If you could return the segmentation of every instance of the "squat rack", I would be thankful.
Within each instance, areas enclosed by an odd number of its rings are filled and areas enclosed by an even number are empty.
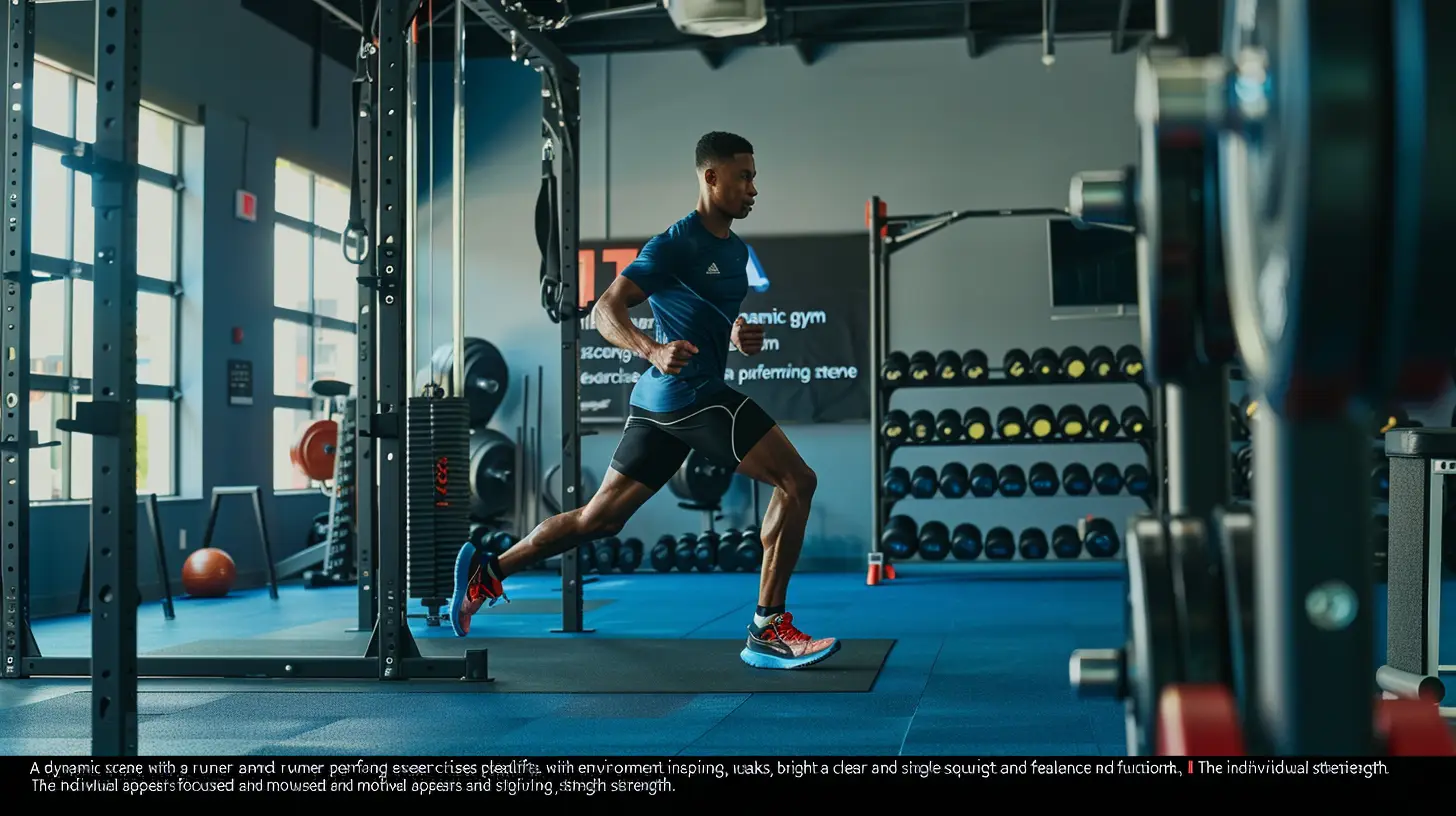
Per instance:
[[[418,202],[409,198],[414,140],[410,131],[415,90],[414,25],[422,0],[379,0],[379,39],[361,48],[361,62],[372,62],[374,82],[361,83],[358,112],[359,179],[370,218],[363,218],[358,203],[345,238],[346,257],[367,245],[374,259],[361,267],[359,414],[359,548],[368,553],[371,534],[378,534],[375,629],[365,654],[357,657],[201,656],[137,656],[136,417],[136,224],[142,0],[96,2],[97,121],[115,125],[99,128],[96,143],[65,159],[67,166],[93,176],[96,246],[93,402],[77,404],[77,419],[57,422],[59,429],[93,436],[92,565],[92,649],[90,657],[43,657],[29,628],[29,451],[38,436],[29,430],[28,391],[29,347],[28,307],[32,275],[29,222],[35,6],[39,0],[20,0],[7,5],[12,61],[7,67],[9,121],[6,134],[9,215],[0,242],[5,260],[0,306],[9,316],[3,326],[6,411],[0,415],[0,501],[7,522],[0,536],[0,576],[4,576],[0,679],[89,675],[92,680],[92,755],[129,756],[137,754],[137,682],[139,677],[232,677],[370,679],[464,678],[472,657],[422,658],[407,623],[404,409],[410,391],[406,357],[408,300],[413,264],[408,228]],[[547,90],[543,104],[566,159],[562,174],[561,277],[568,303],[574,303],[577,223],[577,153],[579,72],[553,45],[508,16],[497,0],[458,0],[537,63]],[[564,476],[579,486],[580,474],[575,391],[563,388]],[[574,551],[562,557],[564,631],[581,631],[581,588]],[[576,320],[563,325],[563,361],[576,365]],[[580,489],[563,491],[563,509],[574,509]],[[362,463],[379,463],[378,485]],[[456,36],[457,60],[463,60],[463,36]],[[464,104],[458,80],[455,105]]]

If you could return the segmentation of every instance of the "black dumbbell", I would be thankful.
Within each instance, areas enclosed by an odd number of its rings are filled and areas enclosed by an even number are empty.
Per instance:
[[[942,384],[955,384],[961,377],[961,356],[956,351],[944,350],[935,359],[935,379]]]
[[[893,466],[887,470],[882,479],[882,487],[885,496],[897,499],[903,498],[909,495],[911,486],[911,479],[908,470],[902,466]]]
[[[609,537],[596,541],[593,545],[593,553],[595,561],[596,571],[603,574],[612,572],[616,567],[618,555],[621,547],[621,541],[616,537]]]
[[[1150,473],[1145,466],[1137,463],[1133,463],[1124,468],[1122,476],[1124,487],[1129,494],[1136,496],[1146,496],[1151,494],[1152,486]]]
[[[1107,380],[1113,378],[1117,373],[1117,364],[1115,355],[1109,347],[1100,345],[1092,348],[1088,354],[1088,369],[1090,378],[1098,380]]]
[[[717,562],[720,569],[726,572],[736,572],[739,568],[737,549],[742,539],[742,534],[735,528],[728,528],[722,535],[719,541],[718,548]]]
[[[908,441],[916,443],[934,442],[935,422],[935,417],[930,411],[922,409],[912,413],[909,420],[908,429]]]
[[[1388,544],[1389,540],[1388,523],[1388,515],[1375,515],[1371,537],[1371,545],[1374,577],[1377,583],[1388,583],[1389,576],[1388,563]]]
[[[908,370],[908,377],[911,382],[918,383],[924,383],[932,381],[935,371],[935,356],[928,351],[922,350],[913,353],[910,358]]]
[[[983,498],[994,496],[997,490],[998,479],[995,467],[987,463],[979,463],[971,468],[969,491],[974,497]]]
[[[1240,465],[1238,451],[1230,454],[1231,466],[1231,488],[1232,496],[1236,498],[1247,497],[1249,493],[1249,485]]]
[[[964,428],[960,412],[954,409],[943,409],[936,414],[935,431],[935,437],[937,441],[944,443],[952,443],[960,441],[964,438]]]
[[[1031,374],[1034,379],[1041,382],[1051,382],[1058,378],[1060,366],[1059,356],[1053,349],[1046,347],[1039,347],[1031,354]]]
[[[1093,518],[1086,522],[1083,542],[1088,554],[1096,558],[1111,558],[1116,556],[1120,549],[1120,541],[1116,529],[1108,520],[1101,518]]]
[[[1018,380],[1029,376],[1031,367],[1030,358],[1024,350],[1018,348],[1014,348],[1007,351],[1003,358],[1003,368],[1004,376],[1008,379]]]
[[[678,538],[674,551],[674,565],[680,572],[689,572],[693,570],[696,564],[696,558],[697,536],[692,533],[686,533]]]
[[[1047,539],[1044,531],[1038,528],[1027,528],[1021,532],[1018,543],[1018,549],[1023,559],[1035,560],[1046,559],[1049,550]]]
[[[750,525],[744,529],[737,551],[738,569],[747,572],[758,572],[762,566],[764,555],[764,548],[757,528]]]
[[[1005,407],[998,413],[996,423],[997,432],[1003,439],[1012,440],[1021,440],[1026,430],[1026,418],[1022,411],[1015,407]]]
[[[1050,406],[1043,404],[1035,404],[1026,412],[1026,430],[1031,438],[1039,440],[1045,440],[1053,437],[1057,430],[1056,416]]]
[[[1088,357],[1086,352],[1078,346],[1068,346],[1061,352],[1059,372],[1062,377],[1074,381],[1082,379],[1088,373]]]
[[[1373,470],[1371,476],[1371,483],[1373,495],[1378,498],[1385,499],[1389,498],[1389,470],[1388,463],[1383,463],[1376,466]]]
[[[1066,494],[1074,496],[1085,496],[1090,494],[1093,488],[1092,477],[1084,464],[1074,462],[1064,468],[1061,475],[1062,488]]]
[[[964,497],[969,487],[969,473],[964,464],[957,462],[949,462],[942,466],[939,476],[939,482],[940,494],[948,498],[960,498]]]
[[[595,557],[595,541],[580,544],[576,547],[578,568],[582,574],[589,574],[597,571],[597,563]]]
[[[672,535],[662,535],[651,550],[650,561],[653,569],[659,572],[668,572],[674,567],[676,540]]]
[[[1009,560],[1014,558],[1016,550],[1016,541],[1014,535],[1007,527],[997,526],[986,532],[984,539],[983,552],[988,559],[997,560]]]
[[[949,531],[943,522],[931,520],[920,526],[918,537],[918,547],[921,558],[933,561],[944,560],[950,553],[951,544]]]
[[[932,498],[937,494],[939,480],[938,475],[934,468],[926,465],[922,465],[915,468],[911,475],[911,487],[910,492],[912,496],[918,499],[925,499]]]
[[[1088,428],[1092,437],[1103,439],[1115,438],[1122,428],[1109,405],[1100,404],[1092,407],[1088,413]]]
[[[974,442],[984,441],[990,439],[992,435],[992,425],[989,413],[986,409],[979,407],[974,407],[967,410],[962,419],[962,426],[964,438]]]
[[[894,515],[888,521],[880,536],[880,551],[894,559],[906,559],[914,556],[918,548],[918,532],[916,523],[910,517],[903,515]]]
[[[881,424],[880,431],[881,436],[885,441],[894,442],[905,441],[909,433],[909,416],[904,410],[894,409],[887,412]]]
[[[1246,494],[1252,495],[1254,476],[1252,457],[1253,457],[1253,446],[1249,445],[1242,448],[1235,454],[1234,463],[1235,472],[1239,474]]]
[[[1144,371],[1144,359],[1141,351],[1136,345],[1124,345],[1117,351],[1117,370],[1124,377],[1130,379],[1139,379]]]
[[[897,384],[905,380],[908,376],[910,360],[907,355],[899,351],[893,351],[886,355],[881,367],[881,379],[888,384]]]
[[[640,539],[634,537],[623,540],[617,552],[616,569],[620,572],[626,574],[633,573],[642,563],[644,551],[644,542]]]
[[[1019,466],[1012,463],[1001,467],[998,472],[997,476],[998,492],[1004,497],[1020,497],[1024,495],[1027,488],[1025,471]]]
[[[1121,492],[1123,486],[1121,469],[1111,463],[1104,462],[1096,466],[1092,475],[1094,487],[1100,495],[1115,495]]]
[[[719,545],[719,536],[714,531],[707,531],[699,537],[694,550],[694,566],[700,572],[710,572],[716,567]]]
[[[1074,559],[1080,557],[1082,550],[1082,542],[1076,528],[1072,525],[1063,524],[1056,527],[1053,532],[1051,546],[1052,552],[1060,559]]]
[[[1043,497],[1055,495],[1060,487],[1060,481],[1055,467],[1047,462],[1039,462],[1032,465],[1028,472],[1028,487],[1035,496]]]
[[[987,355],[979,349],[973,349],[965,352],[961,359],[961,374],[963,379],[967,381],[980,381],[986,379],[989,374],[989,361]]]
[[[1087,432],[1087,418],[1082,408],[1074,403],[1063,406],[1057,413],[1056,421],[1057,429],[1062,437],[1072,439],[1080,438]]]
[[[951,549],[952,556],[957,560],[974,560],[979,557],[982,551],[982,538],[980,530],[972,523],[961,523],[956,526],[952,534]]]
[[[1150,432],[1149,424],[1146,414],[1140,406],[1132,405],[1125,408],[1120,415],[1120,423],[1130,438],[1143,438]]]

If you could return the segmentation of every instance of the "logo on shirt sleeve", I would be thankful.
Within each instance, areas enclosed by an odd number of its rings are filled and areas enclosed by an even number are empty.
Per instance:
[[[710,263],[710,265],[706,271],[706,274],[711,275],[717,275],[721,273],[715,262],[714,263]]]

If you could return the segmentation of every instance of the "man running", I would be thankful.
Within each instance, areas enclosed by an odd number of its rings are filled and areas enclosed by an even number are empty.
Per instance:
[[[593,540],[617,534],[640,507],[669,481],[692,449],[774,489],[760,531],[764,555],[757,606],[741,658],[754,668],[793,669],[815,664],[836,652],[841,644],[836,638],[811,638],[796,628],[786,606],[787,587],[798,560],[817,479],[775,421],[757,404],[724,382],[729,343],[747,356],[759,353],[763,346],[763,327],[746,322],[738,312],[748,291],[749,248],[731,229],[734,220],[748,217],[757,195],[754,150],[744,137],[714,131],[700,138],[695,153],[700,196],[695,210],[652,239],[593,306],[597,327],[607,342],[645,358],[653,365],[634,386],[624,433],[600,489],[585,507],[549,518],[504,554],[486,557],[467,542],[458,554],[450,617],[456,636],[466,636],[474,612],[505,597],[502,581],[519,570]],[[649,337],[632,324],[628,310],[646,300],[655,316],[656,337]]]

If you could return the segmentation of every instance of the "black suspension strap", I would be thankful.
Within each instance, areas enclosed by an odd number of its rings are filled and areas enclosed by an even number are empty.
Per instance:
[[[353,141],[351,170],[350,216],[341,240],[341,247],[346,260],[355,265],[362,265],[369,255],[370,239],[368,225],[363,212],[363,196],[360,165],[361,158],[360,134],[365,124],[373,122],[373,82],[369,67],[369,61],[374,52],[373,43],[366,37],[361,40],[355,77],[352,85],[353,107]]]
[[[540,271],[541,303],[552,323],[560,323],[566,313],[568,304],[563,304],[561,292],[561,276],[562,268],[558,193],[552,144],[548,141],[542,150],[542,182],[536,208],[536,236],[542,256]]]

